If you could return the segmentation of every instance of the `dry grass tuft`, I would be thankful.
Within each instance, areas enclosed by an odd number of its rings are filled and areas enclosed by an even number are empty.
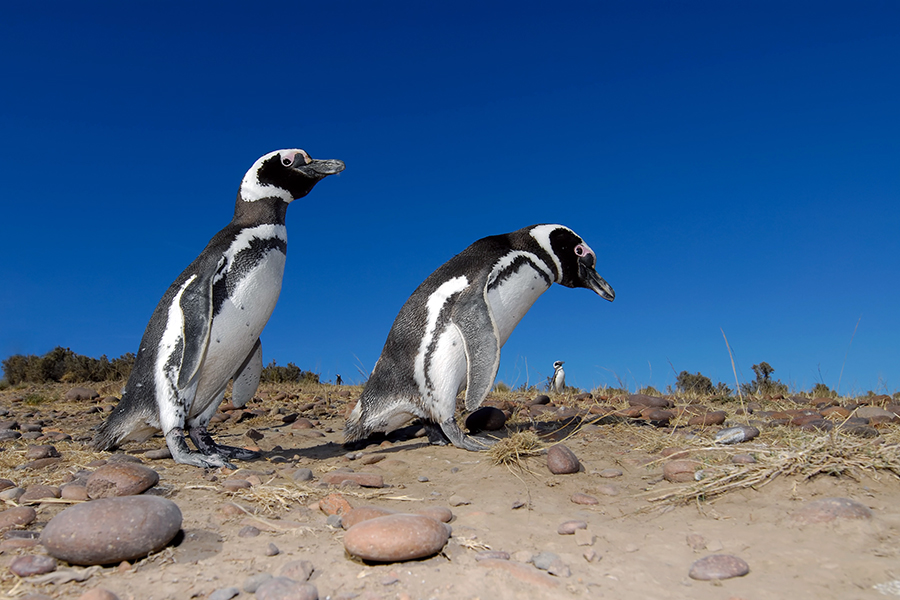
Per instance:
[[[521,459],[526,457],[539,455],[546,446],[540,439],[537,434],[531,431],[520,431],[498,441],[489,450],[488,454],[494,465],[518,466],[522,469]]]
[[[862,439],[834,431],[829,435],[801,432],[783,436],[778,445],[754,449],[752,453],[758,461],[754,464],[740,465],[729,463],[714,465],[702,469],[702,480],[648,499],[651,502],[684,503],[710,499],[740,489],[758,489],[782,475],[809,479],[819,475],[846,476],[858,481],[864,471],[874,476],[883,470],[900,478],[900,444],[895,440],[884,440],[880,443],[867,439]]]

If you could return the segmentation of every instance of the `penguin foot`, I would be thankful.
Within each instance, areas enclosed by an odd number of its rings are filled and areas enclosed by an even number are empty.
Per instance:
[[[440,423],[440,427],[431,424],[435,434],[442,434],[440,437],[447,440],[456,447],[471,451],[483,451],[488,449],[489,445],[470,436],[466,436],[459,427],[454,419],[450,418]],[[433,431],[426,425],[426,431],[432,444],[439,443],[432,440]],[[442,444],[446,446],[446,441]]]
[[[203,468],[212,468],[225,467],[236,470],[235,466],[228,462],[224,456],[217,454],[208,454],[191,451],[185,442],[183,431],[179,429],[173,429],[166,434],[166,441],[174,462],[181,464],[186,464]]]
[[[208,432],[206,427],[192,427],[189,431],[189,436],[203,455],[216,455],[232,459],[245,461],[259,459],[262,455],[258,452],[242,448],[224,445],[216,443]]]

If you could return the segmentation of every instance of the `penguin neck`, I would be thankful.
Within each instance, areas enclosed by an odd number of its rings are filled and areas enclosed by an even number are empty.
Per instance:
[[[247,226],[264,223],[279,224],[284,225],[288,203],[280,199],[274,198],[270,198],[262,199],[250,202],[244,200],[239,193],[236,204],[234,215],[232,222],[236,225]]]

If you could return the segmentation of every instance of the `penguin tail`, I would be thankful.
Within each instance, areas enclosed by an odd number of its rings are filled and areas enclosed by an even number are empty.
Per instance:
[[[344,429],[344,439],[345,443],[351,443],[366,438],[372,433],[364,424],[362,417],[362,398],[360,398],[348,417]]]
[[[135,410],[123,395],[122,400],[118,403],[109,416],[98,428],[91,443],[92,448],[98,451],[105,451],[115,449],[124,442],[130,440],[140,440],[149,438],[159,428],[152,425],[153,416],[144,414],[139,410]]]

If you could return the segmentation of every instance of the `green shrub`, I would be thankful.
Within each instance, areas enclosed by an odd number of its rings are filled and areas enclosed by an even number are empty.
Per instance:
[[[298,382],[315,383],[319,383],[319,375],[310,371],[304,371],[290,361],[285,367],[280,366],[279,367],[273,359],[262,371],[260,381],[264,383],[294,383]]]
[[[2,361],[4,378],[9,385],[15,385],[20,383],[81,382],[94,382],[124,379],[128,377],[134,364],[134,354],[128,353],[111,361],[104,355],[97,359],[77,354],[67,348],[57,347],[42,356],[16,354]]]

